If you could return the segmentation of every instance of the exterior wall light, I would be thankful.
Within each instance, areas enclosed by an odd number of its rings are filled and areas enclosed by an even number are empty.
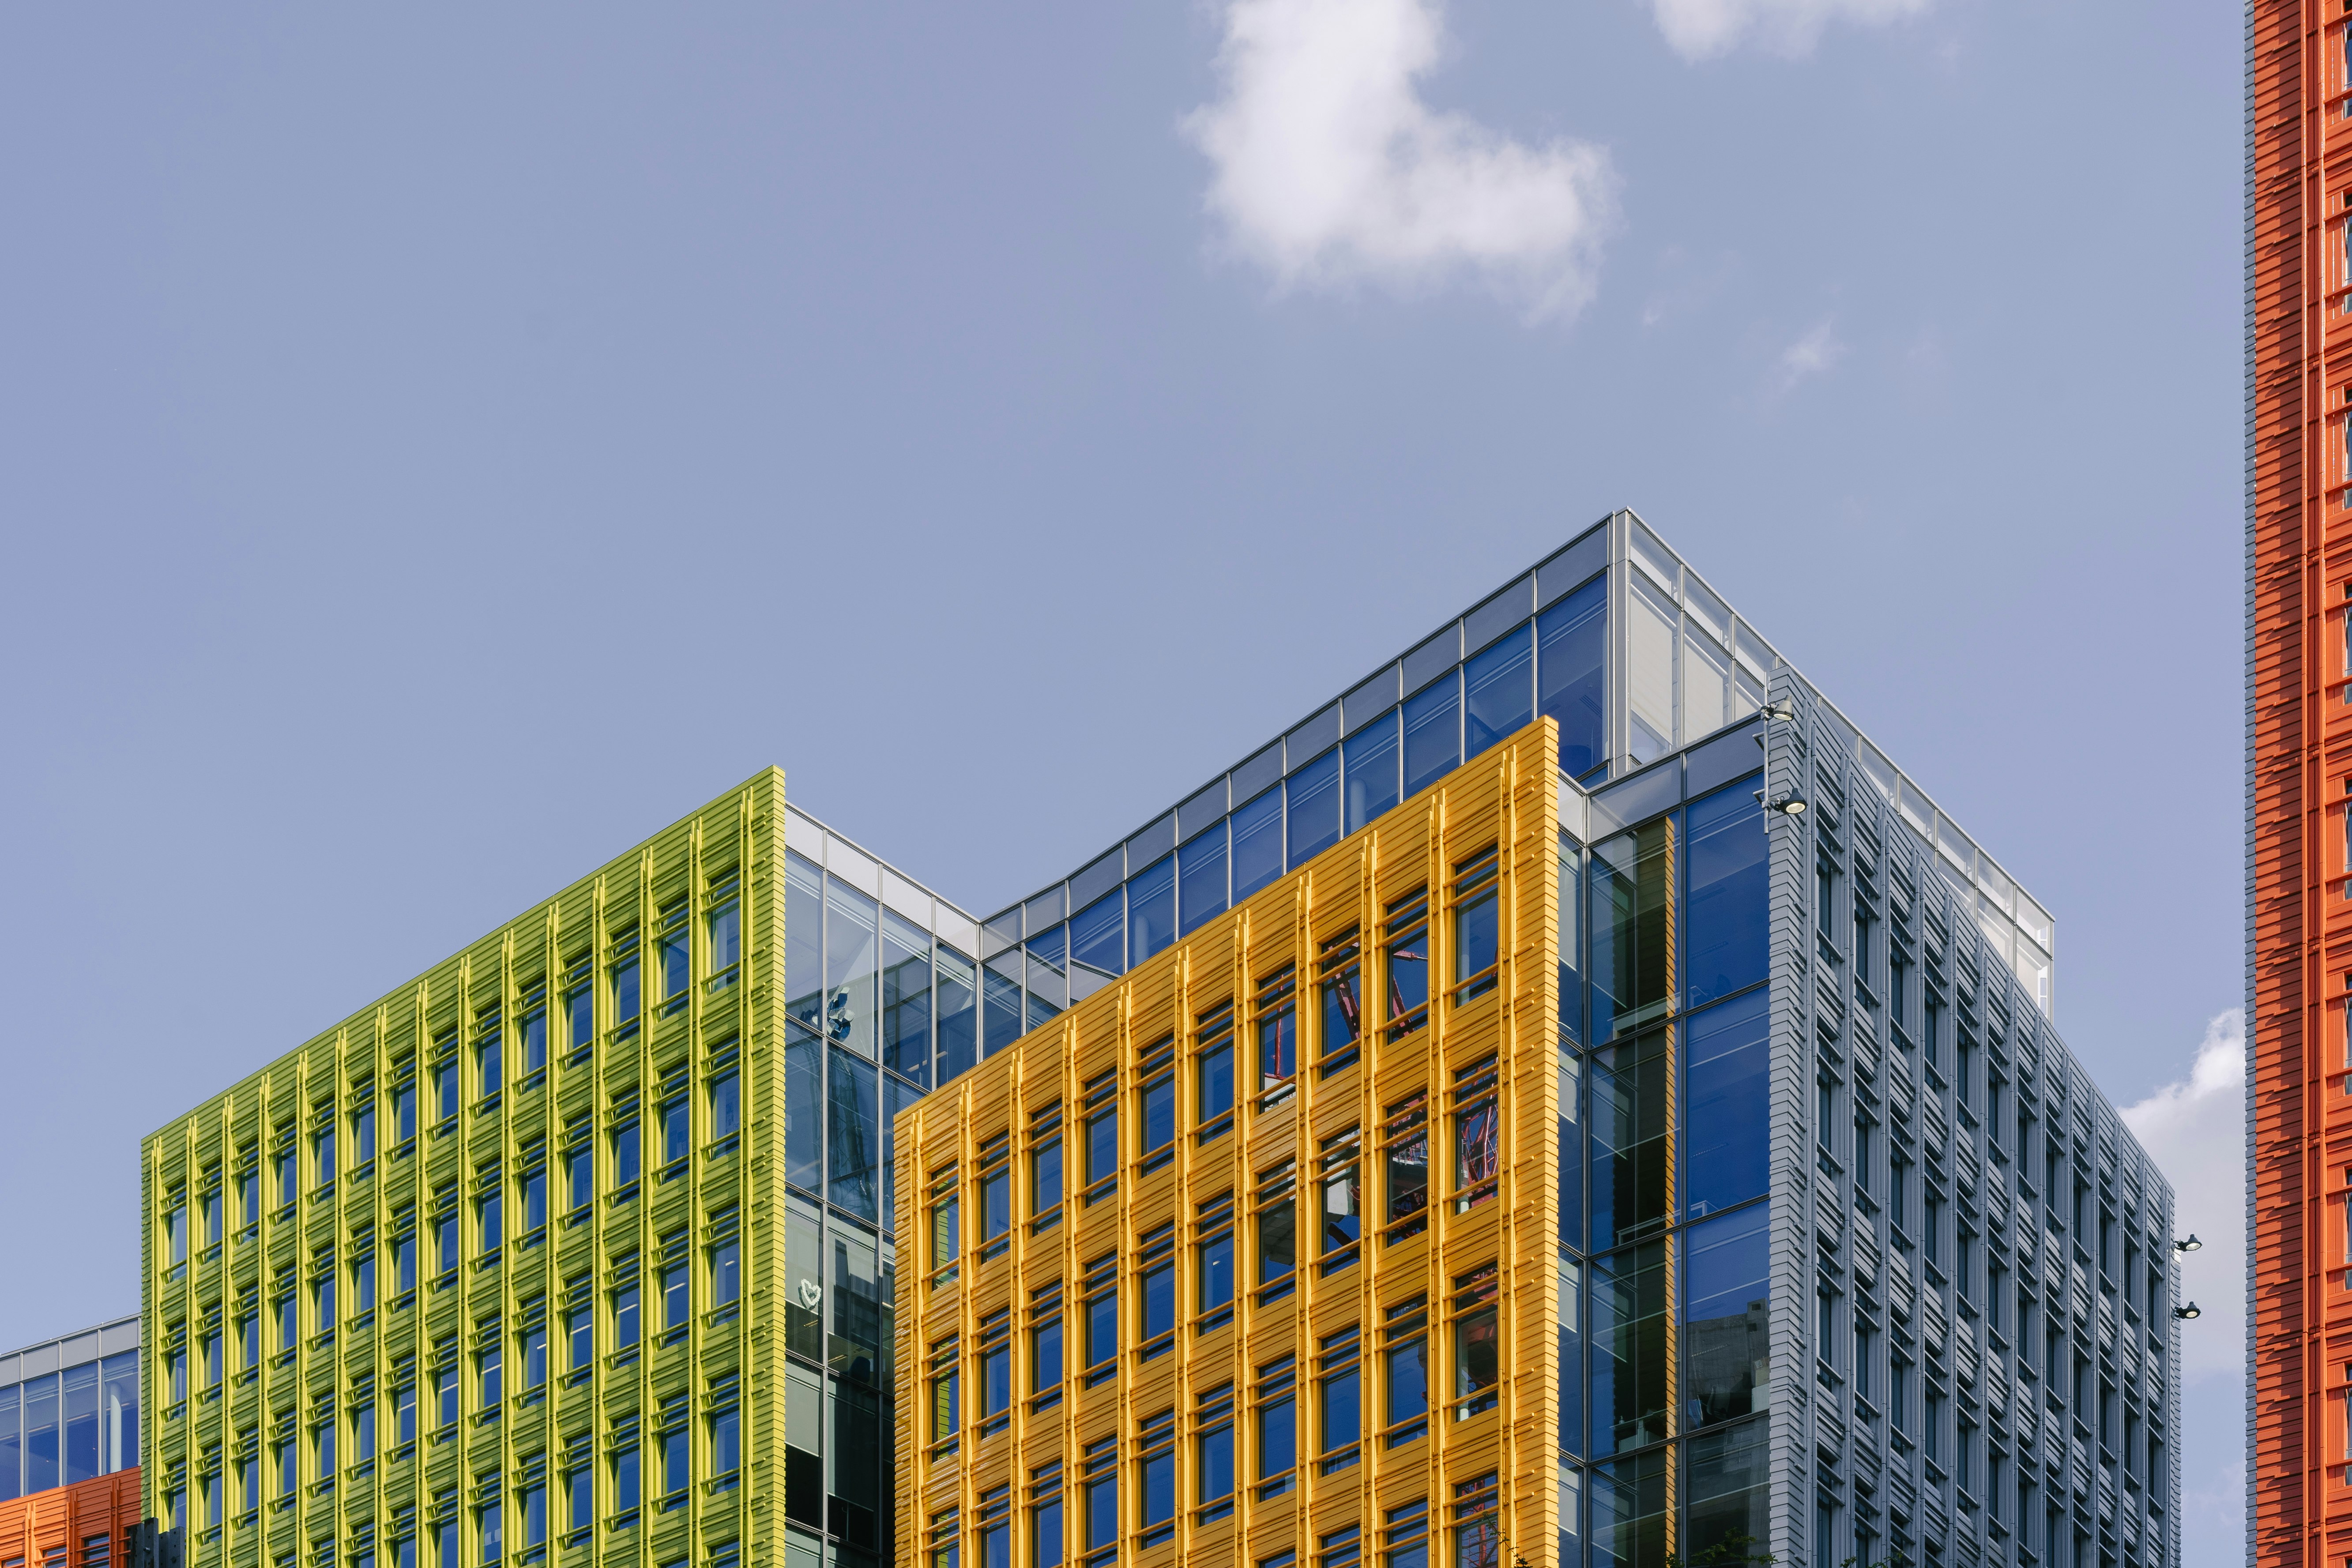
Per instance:
[[[1801,816],[1807,810],[1807,802],[1801,796],[1790,795],[1775,798],[1768,804],[1768,809],[1793,817]]]
[[[1792,722],[1796,717],[1793,703],[1787,700],[1782,700],[1765,706],[1759,710],[1764,719]]]
[[[2194,1320],[2201,1315],[2201,1308],[2193,1300],[2181,1307],[2174,1309],[2173,1315],[2176,1319],[2186,1321]]]
[[[2193,1232],[2185,1238],[2173,1241],[2175,1251],[2185,1254],[2200,1250],[2203,1245]]]

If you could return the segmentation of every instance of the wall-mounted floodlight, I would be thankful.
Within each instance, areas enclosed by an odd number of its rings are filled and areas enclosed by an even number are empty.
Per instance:
[[[1793,795],[1779,796],[1768,803],[1767,809],[1793,817],[1801,816],[1808,809],[1808,804],[1802,797]]]
[[[1764,719],[1792,722],[1797,716],[1792,701],[1782,700],[1765,706],[1759,710]]]
[[[2193,1300],[2181,1307],[2174,1309],[2173,1314],[2176,1319],[2186,1321],[2197,1319],[2201,1315],[2201,1308]]]
[[[2173,1241],[2175,1251],[2185,1254],[2200,1250],[2203,1245],[2193,1232],[2185,1238]]]

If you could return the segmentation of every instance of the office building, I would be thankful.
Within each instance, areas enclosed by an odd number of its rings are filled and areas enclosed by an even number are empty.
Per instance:
[[[81,1564],[95,1568],[121,1562],[124,1536],[141,1519],[139,1320],[134,1316],[0,1356],[0,1568]]]
[[[144,1436],[148,1512],[184,1533],[188,1563],[279,1568],[447,1568],[495,1562],[814,1564],[879,1563],[890,1545],[888,1447],[894,1252],[888,1116],[930,1081],[930,1053],[969,1056],[978,1010],[974,921],[786,804],[772,770],[718,799],[175,1120],[142,1142],[148,1386],[159,1392]]]
[[[2054,1033],[2054,928],[2046,911],[1633,515],[1618,513],[1075,874],[985,922],[983,1061],[899,1115],[898,1232],[919,1244],[898,1279],[898,1559],[903,1568],[1161,1563],[1658,1565],[1740,1539],[1785,1563],[2166,1564],[2179,1561],[2178,1379],[2170,1190]]]
[[[2266,1568],[2340,1563],[2352,1556],[2352,1492],[2347,1492],[2347,1409],[2352,1409],[2352,1303],[2343,1237],[2352,1172],[2342,1147],[2352,1128],[2352,1100],[2344,1094],[2352,968],[2342,949],[2352,911],[2345,810],[2352,795],[2352,174],[2344,158],[2352,130],[2352,15],[2318,0],[2255,0],[2246,6],[2245,385],[2246,933],[2244,1004],[2248,1119],[2247,1562]]]

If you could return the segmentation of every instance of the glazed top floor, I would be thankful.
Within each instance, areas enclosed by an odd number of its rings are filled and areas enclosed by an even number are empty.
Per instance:
[[[1622,790],[1643,796],[1659,787],[1644,775],[1684,751],[1755,715],[1776,672],[1786,672],[1812,699],[1818,717],[1897,816],[1930,849],[1936,868],[2045,1016],[2054,1002],[2054,921],[2044,909],[1633,513],[1623,510],[1601,520],[1553,554],[1412,646],[1077,870],[990,917],[979,937],[984,960],[1021,946],[1070,966],[1073,1000],[1084,969],[1097,984],[1184,933],[1539,715],[1560,722],[1560,768],[1570,796],[1591,795],[1595,809],[1623,822],[1641,815],[1634,801],[1610,804]],[[1165,906],[1166,936],[1139,943],[1135,910]],[[1118,944],[1087,940],[1116,923],[1129,933]]]
[[[266,1098],[278,1136],[311,1100],[392,1094],[386,1112],[395,1122],[446,1114],[413,1090],[429,1065],[448,1059],[478,1060],[487,1042],[501,1050],[506,1085],[520,1092],[551,1067],[693,1019],[704,1032],[724,1028],[743,997],[747,961],[782,965],[782,868],[787,847],[849,889],[967,952],[978,942],[978,921],[899,869],[783,801],[784,775],[771,767],[231,1085],[153,1135],[198,1121],[188,1131],[204,1147],[226,1130],[240,1142],[255,1137],[254,1110]],[[409,1125],[385,1128],[388,1144],[416,1131]],[[172,1162],[177,1133],[157,1157]],[[366,1157],[355,1147],[346,1163]]]

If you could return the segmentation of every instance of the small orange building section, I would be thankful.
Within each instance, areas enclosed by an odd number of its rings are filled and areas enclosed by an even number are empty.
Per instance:
[[[2347,1094],[2347,981],[2352,977],[2352,854],[2347,854],[2346,809],[2352,805],[2352,646],[2345,616],[2352,605],[2352,13],[2338,0],[2252,0],[2246,12],[2246,310],[2247,1009],[2252,1141],[2248,1563],[2265,1568],[2337,1568],[2352,1552],[2352,1437],[2345,1421],[2352,1384],[2352,1094]]]
[[[142,1518],[140,1469],[132,1468],[0,1503],[0,1568],[85,1568],[85,1564],[121,1564],[124,1562],[126,1538]]]

